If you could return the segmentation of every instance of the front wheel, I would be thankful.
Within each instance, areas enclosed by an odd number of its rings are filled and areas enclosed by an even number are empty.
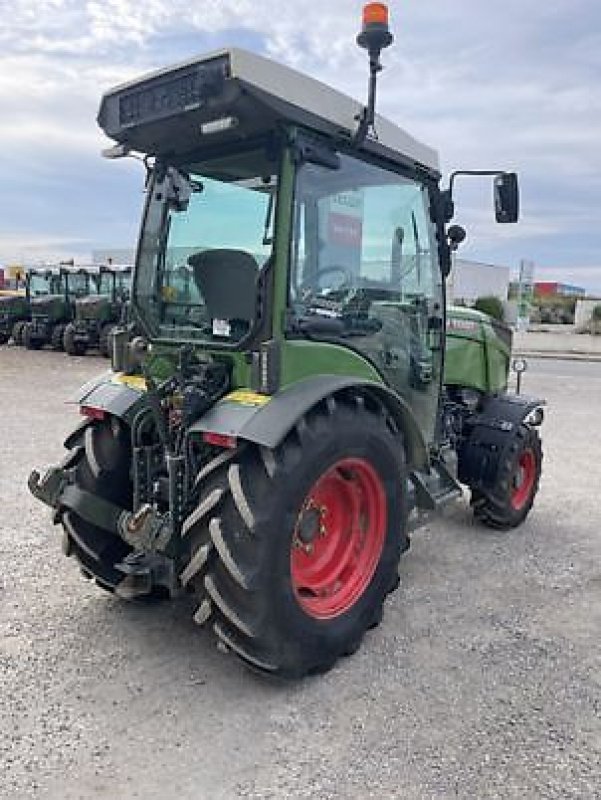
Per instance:
[[[398,561],[407,544],[406,473],[403,438],[380,408],[368,408],[362,398],[329,400],[304,416],[278,449],[272,450],[249,445],[219,455],[198,475],[199,503],[183,525],[190,552],[180,579],[200,601],[195,620],[209,623],[222,644],[256,669],[292,679],[330,669],[339,657],[355,652],[367,630],[380,622],[385,596],[398,585]]]
[[[23,346],[23,338],[26,322],[21,320],[16,322],[13,327],[12,334],[13,341],[16,346]]]
[[[542,450],[541,441],[537,430],[523,424],[517,428],[510,446],[504,450],[498,469],[496,485],[489,490],[473,489],[471,499],[475,518],[489,527],[504,530],[516,527],[523,522],[531,509],[538,489],[542,467]]]
[[[113,331],[116,326],[110,323],[103,326],[100,333],[99,342],[99,350],[100,354],[106,358],[110,358],[110,338]]]
[[[23,331],[22,336],[23,346],[28,350],[39,350],[43,345],[43,341],[33,336],[33,327],[31,323],[26,323],[25,327]]]
[[[66,326],[62,324],[57,324],[52,330],[50,340],[52,350],[57,351],[63,351],[64,349],[63,338]]]
[[[66,353],[71,356],[80,356],[85,354],[86,350],[85,344],[76,340],[76,328],[71,322],[64,328],[63,339],[63,346]]]

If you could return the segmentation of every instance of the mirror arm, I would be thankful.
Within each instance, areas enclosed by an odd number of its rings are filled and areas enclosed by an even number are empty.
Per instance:
[[[455,179],[459,176],[502,176],[508,174],[507,170],[458,170],[451,173],[449,181],[449,186],[447,191],[442,194],[448,195],[452,201],[453,190]]]

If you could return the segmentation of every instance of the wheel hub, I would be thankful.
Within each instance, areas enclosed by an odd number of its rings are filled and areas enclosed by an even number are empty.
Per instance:
[[[517,511],[523,509],[530,497],[534,488],[536,477],[536,461],[534,453],[531,449],[526,449],[521,453],[514,473],[512,482],[511,503],[512,507]]]
[[[306,546],[312,544],[319,534],[325,533],[325,529],[322,525],[323,510],[311,505],[305,508],[301,515],[297,524],[296,533],[296,537],[301,544]]]
[[[348,611],[367,589],[379,563],[386,535],[387,516],[385,491],[379,476],[371,464],[362,459],[346,458],[339,461],[323,473],[310,490],[302,506],[293,533],[291,555],[291,575],[293,588],[298,601],[305,612],[318,619],[333,618]]]

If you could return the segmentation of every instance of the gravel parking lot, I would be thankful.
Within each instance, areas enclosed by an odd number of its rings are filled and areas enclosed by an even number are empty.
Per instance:
[[[414,535],[411,551],[403,558],[401,589],[389,599],[383,624],[368,635],[361,650],[325,676],[293,684],[274,684],[249,674],[234,659],[217,651],[209,635],[194,626],[187,601],[152,605],[117,601],[81,578],[73,561],[64,558],[47,510],[29,495],[25,480],[31,468],[56,462],[63,437],[77,423],[77,410],[63,403],[79,385],[107,366],[105,360],[26,351],[0,346],[0,497],[0,797],[12,798],[211,798],[593,798],[601,796],[601,459],[601,429],[596,416],[601,403],[601,364],[533,362],[525,380],[527,392],[547,396],[549,408],[544,430],[544,478],[535,511],[521,529],[501,535],[473,525],[467,504],[457,505],[448,516]]]

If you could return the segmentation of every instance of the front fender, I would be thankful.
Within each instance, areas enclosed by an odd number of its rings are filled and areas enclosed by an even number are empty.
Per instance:
[[[417,421],[410,408],[402,398],[382,384],[367,380],[358,380],[352,377],[322,375],[298,381],[272,396],[261,395],[249,390],[237,390],[226,396],[197,421],[191,428],[191,432],[212,433],[239,438],[273,449],[281,442],[305,413],[327,397],[342,391],[353,389],[373,397],[388,411],[405,435],[408,465],[410,469],[428,469],[428,451]]]

